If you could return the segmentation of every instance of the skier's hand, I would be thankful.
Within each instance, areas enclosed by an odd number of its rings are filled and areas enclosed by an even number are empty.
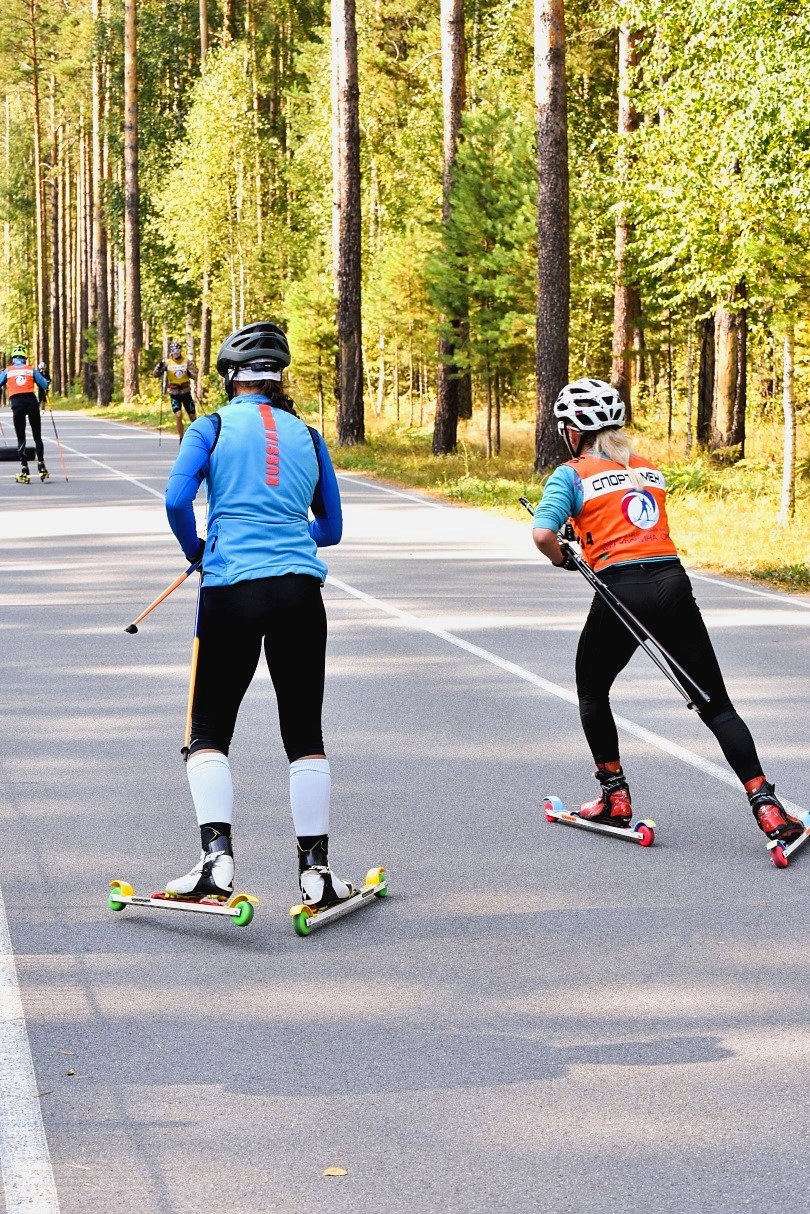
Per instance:
[[[563,558],[561,562],[552,562],[554,567],[563,569],[569,571],[577,571],[577,566],[573,550],[569,544],[563,540],[560,543],[560,550]]]
[[[186,558],[190,564],[201,562],[205,551],[205,540],[198,538],[198,545],[196,553],[185,553]]]

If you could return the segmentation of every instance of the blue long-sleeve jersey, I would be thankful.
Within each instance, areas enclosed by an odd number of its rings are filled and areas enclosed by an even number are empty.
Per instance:
[[[326,578],[327,566],[317,557],[317,548],[338,544],[342,535],[342,514],[338,485],[324,439],[293,414],[272,407],[266,397],[242,394],[214,415],[199,418],[187,430],[168,482],[165,502],[170,525],[189,562],[198,558],[202,545],[196,531],[193,502],[204,478],[208,488],[208,530],[202,562],[206,586],[222,586],[240,581],[295,572]]]

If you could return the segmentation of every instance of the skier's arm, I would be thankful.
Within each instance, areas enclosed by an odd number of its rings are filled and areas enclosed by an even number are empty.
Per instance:
[[[336,477],[326,445],[321,435],[316,430],[309,430],[312,435],[319,466],[319,478],[311,506],[314,519],[309,522],[309,534],[319,548],[338,544],[342,536],[342,513],[340,495]]]
[[[0,373],[0,390],[4,387],[7,381],[8,376],[7,371],[4,367]]]
[[[170,526],[188,561],[193,562],[201,556],[204,543],[197,535],[193,504],[200,486],[208,471],[211,453],[216,437],[211,418],[203,418],[194,423],[186,430],[180,450],[170,473],[165,499],[167,514]]]
[[[45,378],[37,369],[34,369],[33,374],[34,380],[36,384],[46,396],[50,385],[50,380]]]
[[[161,360],[154,368],[152,374],[156,378],[160,378],[163,374],[165,370],[165,363]]]
[[[563,465],[552,473],[545,485],[541,500],[534,513],[533,542],[554,566],[562,566],[565,562],[565,557],[556,535],[570,518],[576,516],[582,508],[583,502],[582,482],[575,470],[569,466]]]

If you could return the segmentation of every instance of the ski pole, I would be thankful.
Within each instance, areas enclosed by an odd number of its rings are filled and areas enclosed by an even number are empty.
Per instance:
[[[710,703],[710,697],[692,678],[677,661],[652,635],[630,610],[594,572],[583,558],[564,537],[559,537],[561,546],[570,553],[578,570],[592,588],[612,610],[651,659],[684,699],[689,710],[697,708],[693,698],[660,657],[659,653],[695,690],[706,703]],[[520,497],[520,502],[533,515],[534,511],[526,498]]]
[[[195,626],[191,657],[184,743],[181,752],[186,759],[188,758],[192,729],[192,718],[200,642],[200,614],[202,582],[201,578],[198,588],[195,617]]]
[[[59,438],[53,415],[52,407],[48,406],[48,411],[50,415],[53,427],[61,463],[66,482],[68,482],[68,478],[66,465],[62,447]]]
[[[138,632],[138,624],[172,593],[194,572],[200,568],[201,560],[198,560],[189,566],[187,570],[176,578],[134,621],[124,628],[126,633],[133,634]]]

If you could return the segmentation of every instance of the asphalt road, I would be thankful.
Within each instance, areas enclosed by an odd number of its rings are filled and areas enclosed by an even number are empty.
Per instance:
[[[325,734],[333,772],[333,862],[354,879],[381,862],[391,869],[392,897],[301,941],[286,915],[298,891],[285,766],[267,672],[259,673],[245,702],[235,738],[237,884],[262,900],[249,929],[201,916],[106,908],[107,881],[119,876],[146,894],[189,866],[199,850],[195,820],[180,758],[194,601],[191,585],[177,592],[131,638],[122,629],[184,566],[158,501],[177,442],[103,420],[56,414],[71,478],[66,484],[50,441],[51,483],[16,486],[11,463],[0,465],[2,761],[0,876],[16,963],[0,958],[0,1151],[8,1214],[106,1214],[112,1206],[145,1214],[299,1214],[306,1210],[530,1214],[703,1214],[807,1210],[809,846],[785,872],[774,869],[739,788],[725,781],[717,744],[643,656],[635,658],[614,695],[635,808],[659,824],[652,850],[545,823],[539,802],[550,791],[575,804],[595,789],[573,699],[573,654],[589,596],[578,576],[551,570],[534,554],[527,526],[342,476],[347,538],[327,555],[334,580],[325,589],[330,628]],[[790,800],[808,803],[810,601],[703,578],[694,582],[737,706],[753,728],[769,775]]]

